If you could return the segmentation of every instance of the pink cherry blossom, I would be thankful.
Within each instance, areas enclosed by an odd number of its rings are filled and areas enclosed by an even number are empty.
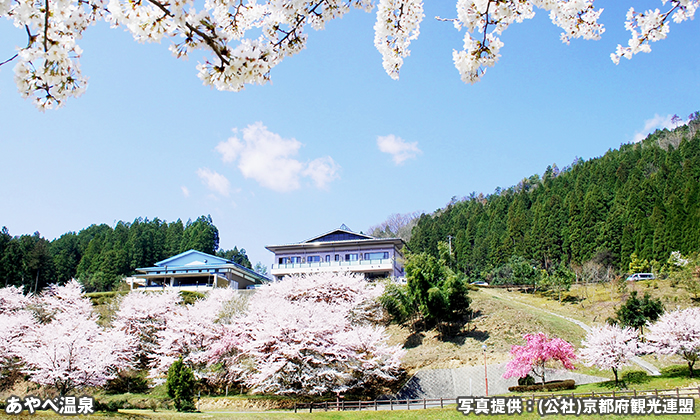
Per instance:
[[[570,370],[575,368],[571,362],[576,359],[573,345],[559,338],[554,338],[550,339],[546,334],[540,332],[535,334],[527,334],[523,337],[528,343],[524,346],[513,345],[510,352],[513,358],[506,366],[506,371],[503,376],[505,378],[516,377],[523,378],[531,372],[542,379],[542,383],[545,384],[545,368],[548,362],[553,361],[557,361],[562,363],[563,367]]]
[[[321,274],[302,277],[294,276],[262,288],[251,298],[247,314],[228,325],[222,339],[213,345],[209,353],[211,363],[221,363],[227,370],[228,379],[243,382],[255,392],[286,394],[321,394],[329,392],[342,392],[376,380],[392,380],[400,367],[400,359],[404,353],[398,346],[387,346],[384,328],[373,325],[367,315],[368,301],[372,301],[380,291],[359,278],[348,274]],[[358,313],[356,308],[365,308]]]
[[[624,365],[629,364],[630,360],[640,352],[640,347],[637,330],[629,327],[624,328],[614,325],[606,325],[598,327],[593,327],[585,339],[582,343],[583,347],[580,352],[580,356],[586,366],[595,366],[601,369],[611,369],[614,373],[616,384],[618,381],[618,370]]]
[[[656,323],[648,326],[648,331],[646,335],[647,343],[647,350],[656,352],[660,354],[675,354],[680,356],[687,361],[690,372],[690,376],[693,377],[693,366],[700,356],[700,308],[694,307],[666,313],[659,318]]]
[[[62,395],[85,387],[102,386],[121,370],[131,367],[135,341],[122,331],[114,329],[105,329],[97,324],[97,315],[92,312],[92,306],[89,299],[82,295],[79,284],[73,281],[63,286],[53,285],[38,297],[35,304],[39,322],[28,322],[15,348],[15,354],[24,362],[24,370],[32,382],[53,387]]]

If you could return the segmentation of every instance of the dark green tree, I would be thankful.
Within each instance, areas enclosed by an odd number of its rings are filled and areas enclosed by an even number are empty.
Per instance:
[[[214,224],[210,215],[208,216],[201,216],[193,222],[188,221],[184,229],[180,246],[180,252],[184,252],[191,249],[197,250],[214,256],[219,247],[219,234],[218,230]]]
[[[639,300],[637,291],[632,291],[630,295],[623,305],[616,311],[616,318],[612,322],[637,329],[643,334],[643,327],[647,322],[654,323],[663,314],[664,310],[662,302],[658,299],[652,298],[648,292],[645,293],[643,298]]]
[[[177,411],[191,412],[196,410],[194,403],[194,393],[195,379],[191,368],[184,364],[181,357],[169,367],[166,383],[166,388],[168,396],[173,399]]]

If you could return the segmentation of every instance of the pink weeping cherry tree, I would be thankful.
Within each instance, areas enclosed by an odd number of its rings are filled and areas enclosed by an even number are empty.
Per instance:
[[[513,345],[510,353],[513,358],[506,366],[506,371],[502,377],[507,378],[516,377],[520,378],[524,377],[531,373],[541,379],[543,385],[545,382],[545,368],[548,362],[558,361],[568,370],[576,369],[572,363],[576,358],[573,345],[559,338],[549,338],[545,333],[539,332],[535,334],[527,334],[523,337],[527,343],[523,346]]]

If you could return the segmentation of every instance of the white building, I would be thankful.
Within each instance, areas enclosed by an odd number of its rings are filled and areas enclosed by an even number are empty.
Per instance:
[[[272,266],[271,274],[278,280],[288,275],[347,271],[364,275],[366,279],[385,278],[404,278],[404,273],[402,248],[406,245],[401,238],[376,238],[366,235],[353,232],[343,224],[340,228],[311,238],[302,242],[293,244],[265,246],[267,249],[275,254],[275,262]]]

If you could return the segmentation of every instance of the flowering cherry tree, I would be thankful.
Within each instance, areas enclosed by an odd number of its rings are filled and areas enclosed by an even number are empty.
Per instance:
[[[30,299],[23,294],[22,289],[12,286],[3,288],[0,288],[0,388],[11,385],[19,372],[19,358],[18,345],[26,331],[32,327],[35,323],[34,317],[30,311],[25,308],[30,303]]]
[[[611,369],[614,374],[616,385],[618,382],[618,370],[624,365],[629,364],[630,360],[640,352],[640,345],[638,339],[638,334],[636,330],[629,327],[620,327],[616,325],[605,325],[598,327],[593,327],[582,343],[583,347],[580,351],[580,356],[586,366],[595,366],[600,369]]]
[[[404,59],[410,54],[410,43],[418,37],[424,13],[422,0],[241,0],[233,2],[210,0],[202,2],[185,0],[0,0],[0,16],[10,20],[27,34],[27,45],[18,48],[18,53],[1,64],[15,61],[15,79],[21,95],[32,98],[40,110],[61,106],[68,97],[77,97],[85,91],[87,80],[80,70],[81,49],[77,42],[88,27],[100,20],[125,28],[140,42],[159,42],[165,38],[173,41],[169,48],[176,57],[186,57],[196,50],[208,51],[208,59],[197,65],[198,75],[203,82],[220,90],[240,91],[247,84],[264,84],[270,80],[271,70],[283,60],[305,49],[309,27],[319,31],[331,20],[341,17],[354,8],[370,11],[377,5],[374,44],[381,54],[386,72],[393,78],[397,78]],[[455,17],[443,19],[452,22],[457,30],[465,30],[463,49],[453,52],[454,64],[465,82],[474,83],[498,60],[503,43],[500,36],[510,25],[533,17],[536,9],[548,10],[551,22],[562,29],[561,40],[567,43],[573,38],[598,39],[605,30],[598,21],[603,9],[594,9],[593,0],[457,0]],[[650,51],[650,43],[663,39],[669,34],[669,20],[679,23],[693,18],[700,0],[661,0],[665,10],[658,9],[639,12],[630,7],[624,27],[632,34],[627,46],[618,46],[611,58],[617,64],[622,57],[630,58],[637,53]]]
[[[97,324],[97,316],[92,312],[90,300],[79,294],[81,290],[80,285],[74,280],[63,286],[52,286],[36,299],[40,322],[31,323],[20,339],[16,352],[25,365],[25,370],[32,382],[55,387],[62,396],[73,390],[91,386],[102,386],[121,370],[131,367],[131,358],[136,342],[123,332],[115,329],[104,329]]]
[[[177,291],[147,292],[135,290],[126,295],[121,301],[113,323],[113,327],[134,338],[137,342],[134,356],[135,368],[139,370],[147,369],[156,363],[155,355],[159,347],[159,336],[166,328],[178,308],[181,298]]]
[[[649,350],[668,355],[673,354],[679,355],[685,359],[688,365],[691,377],[694,377],[693,368],[694,364],[698,359],[700,355],[700,308],[694,307],[665,313],[657,322],[649,326],[646,337]]]
[[[381,291],[361,279],[349,274],[320,274],[303,277],[291,277],[258,290],[251,299],[247,315],[233,322],[219,342],[214,344],[209,354],[211,362],[225,366],[229,379],[243,382],[255,392],[271,392],[281,394],[321,394],[329,392],[342,392],[383,380],[393,380],[398,371],[403,351],[395,346],[387,346],[384,328],[371,324],[365,311],[371,306],[366,303],[375,299]]]
[[[506,371],[503,376],[505,378],[516,377],[521,378],[527,375],[531,372],[536,376],[542,378],[542,384],[545,384],[545,368],[547,363],[551,361],[560,361],[565,368],[571,370],[575,368],[571,362],[576,359],[573,345],[559,338],[550,338],[545,334],[540,332],[535,334],[527,334],[522,337],[526,340],[527,344],[523,346],[513,345],[510,353],[513,358],[506,366]]]
[[[234,289],[219,288],[210,290],[205,298],[197,301],[191,305],[179,305],[169,315],[166,327],[157,333],[159,340],[159,346],[154,352],[154,361],[151,372],[152,376],[164,375],[176,360],[181,359],[200,376],[206,375],[205,370],[208,360],[204,354],[211,346],[221,338],[225,330],[220,318],[226,303],[234,299],[237,293]]]

